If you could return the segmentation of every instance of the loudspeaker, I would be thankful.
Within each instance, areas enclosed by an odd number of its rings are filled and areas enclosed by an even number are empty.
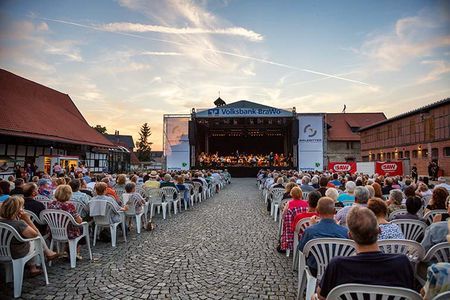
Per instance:
[[[189,139],[189,144],[191,145],[195,145],[196,143],[196,126],[195,121],[189,121],[188,133]]]
[[[299,134],[299,121],[300,120],[296,119],[292,122],[291,129],[292,135],[293,145],[297,145],[298,144]]]

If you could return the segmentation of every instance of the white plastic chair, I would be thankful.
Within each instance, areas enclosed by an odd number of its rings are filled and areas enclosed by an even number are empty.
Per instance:
[[[135,192],[139,193],[140,194],[142,198],[146,199],[148,198],[148,194],[145,189],[141,186],[136,186],[136,188]]]
[[[424,222],[419,220],[405,219],[397,219],[399,220],[394,220],[390,222],[399,226],[405,238],[405,239],[410,240],[416,241],[418,242],[423,238],[425,230],[427,226]]]
[[[274,216],[275,223],[277,221],[278,213],[278,209],[284,194],[285,189],[283,188],[273,188],[271,192],[270,192],[272,200],[271,207],[271,216]]]
[[[439,294],[435,296],[432,300],[446,300],[450,299],[450,291],[446,291],[448,292],[444,292]]]
[[[200,192],[200,187],[203,187],[201,186],[203,185],[198,182],[193,182],[194,190],[194,194],[197,200],[197,202],[202,202],[203,198],[203,192],[204,191]]]
[[[44,255],[40,237],[25,239],[10,225],[0,222],[0,263],[5,264],[7,278],[7,282],[10,282],[13,278],[14,286],[14,297],[17,298],[21,296],[25,263],[26,264],[31,259],[36,256],[39,256],[43,272],[45,277],[46,285],[49,284]],[[26,242],[35,243],[33,251],[25,256],[17,259],[12,259],[10,248],[11,242],[13,238],[20,242]],[[12,271],[11,268],[10,262],[12,265]]]
[[[371,300],[380,299],[387,300],[385,299],[396,300],[423,300],[420,294],[412,290],[406,288],[385,286],[370,285],[360,284],[344,284],[336,287],[331,290],[326,299],[340,300],[359,299],[369,299]]]
[[[86,205],[84,203],[76,201],[71,201],[74,205],[76,208],[77,212],[80,216],[84,216],[88,214],[88,209]]]
[[[136,229],[137,233],[139,234],[141,233],[142,223],[142,219],[144,219],[144,224],[147,224],[147,218],[146,211],[148,211],[148,203],[146,202],[142,208],[142,211],[139,213],[136,212],[136,201],[133,201],[131,204],[129,199],[132,194],[126,193],[123,194],[124,203],[128,206],[128,210],[124,212],[126,217],[129,217],[135,219]]]
[[[28,210],[24,210],[30,217],[31,221],[38,224],[39,225],[47,225],[47,223],[46,223],[39,218],[41,217],[37,216],[34,212]],[[49,233],[43,236],[44,240],[46,240],[50,235]]]
[[[124,203],[123,201],[123,197],[122,197],[124,193],[126,193],[125,189],[121,187],[114,187],[114,189],[116,193],[116,194],[122,202],[123,203]]]
[[[56,242],[57,249],[60,253],[60,248],[59,244],[67,242],[69,246],[69,252],[70,258],[71,268],[76,268],[77,243],[84,237],[87,245],[90,257],[90,260],[92,260],[92,254],[90,246],[89,235],[89,224],[85,222],[78,224],[70,213],[60,210],[49,209],[47,210],[43,210],[40,215],[40,218],[47,223],[50,229],[52,237],[51,243],[49,248],[53,251],[53,246]],[[74,239],[68,239],[67,229],[69,224],[73,226],[80,227],[82,228],[82,232],[80,236]]]
[[[309,192],[302,192],[302,199],[307,200],[308,198]]]
[[[337,256],[352,256],[356,251],[354,241],[349,239],[329,238],[317,238],[307,242],[303,250],[299,252],[298,288],[297,297],[298,300],[302,295],[304,290],[305,282],[306,280],[306,299],[310,299],[315,292],[317,281],[321,279],[330,260]],[[306,264],[306,259],[309,255],[313,255],[317,264],[317,277],[314,277]]]
[[[117,211],[114,206],[110,203],[106,201],[106,206],[105,215],[101,216],[94,216],[91,210],[91,215],[95,223],[94,231],[94,235],[93,246],[95,246],[97,237],[97,233],[100,233],[97,228],[102,228],[109,227],[111,234],[111,239],[112,247],[116,247],[117,233],[117,227],[121,224],[124,240],[126,243],[127,241],[126,236],[125,215],[123,211]],[[104,203],[106,200],[92,200],[90,203],[90,209],[99,202]],[[113,222],[111,217],[116,214],[119,215],[120,219],[118,222]]]
[[[396,210],[389,214],[388,220],[392,221],[393,219],[394,221],[394,217],[400,215],[404,215],[408,213],[406,209],[400,209]]]
[[[450,243],[446,242],[444,242],[435,245],[429,249],[422,261],[425,263],[431,262],[435,263],[440,262],[450,262]],[[416,278],[421,284],[422,286],[426,283],[426,278],[423,278],[417,275]]]
[[[296,271],[298,270],[298,253],[297,249],[299,241],[299,236],[300,232],[304,232],[307,227],[311,225],[311,218],[302,218],[296,225],[294,232],[293,254],[293,270]]]
[[[432,224],[434,216],[438,214],[442,214],[447,213],[447,210],[443,209],[436,209],[438,210],[433,210],[426,212],[423,218],[427,223],[428,224]]]
[[[161,199],[163,199],[166,201],[165,202],[169,203],[169,216],[170,214],[170,204],[171,202],[174,207],[174,214],[177,214],[177,209],[181,204],[179,194],[177,191],[177,189],[173,187],[164,187],[160,188],[160,193]],[[176,194],[176,198],[174,200],[174,194]]]
[[[42,195],[38,195],[34,197],[34,200],[38,201],[44,205],[47,210],[48,203],[52,200],[47,197]]]
[[[169,207],[169,212],[170,210],[170,203],[172,202],[167,202],[163,201],[163,195],[160,191],[160,189],[154,189],[149,191],[150,203],[150,219],[153,217],[155,209],[158,208],[158,214],[159,212],[159,207],[162,207],[163,219],[166,219],[167,207]]]

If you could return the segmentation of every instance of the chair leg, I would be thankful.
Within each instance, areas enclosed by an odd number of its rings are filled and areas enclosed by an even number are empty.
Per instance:
[[[49,248],[52,252],[53,250],[54,242],[53,238],[50,243],[50,246]],[[52,264],[52,261],[50,261],[49,264],[50,268]]]
[[[45,262],[45,258],[43,250],[42,249],[39,251],[39,255],[42,262],[42,265],[41,266],[44,273],[45,278],[46,282],[46,285],[50,284],[49,283],[48,277],[47,270]]]
[[[278,215],[278,210],[279,206],[276,204],[274,206],[274,220],[276,223]]]
[[[111,237],[112,247],[116,247],[117,231],[117,227],[114,225],[110,225],[110,229]]]
[[[177,214],[178,206],[179,205],[175,202],[173,202],[174,212],[175,216]]]
[[[316,285],[316,279],[315,277],[312,277],[308,278],[308,279],[306,291],[306,299],[311,299],[312,295],[315,293]]]
[[[137,214],[135,218],[136,224],[136,229],[138,234],[142,233],[141,232],[141,217],[143,216],[137,216]]]
[[[166,213],[167,203],[162,203],[161,207],[162,206],[163,219],[165,220],[166,218]]]
[[[69,252],[71,268],[75,268],[76,266],[76,261],[77,249],[77,245],[74,240],[69,240],[68,245],[69,243]]]
[[[123,233],[124,241],[127,242],[126,233],[126,224],[124,219],[122,222],[122,229]],[[116,231],[117,231],[117,224],[115,227]]]
[[[21,260],[17,261],[14,261],[14,259],[12,263],[13,267],[14,289],[14,297],[17,298],[21,296],[23,280],[24,270],[25,264],[22,264]]]
[[[87,247],[89,252],[90,260],[94,259],[93,258],[92,255],[91,247],[90,245],[89,234],[86,234],[85,236]]]
[[[97,232],[98,228],[97,223],[94,228],[93,244],[94,248],[95,247],[97,238]]]

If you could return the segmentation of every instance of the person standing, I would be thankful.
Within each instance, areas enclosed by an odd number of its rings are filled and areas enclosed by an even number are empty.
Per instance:
[[[418,172],[416,164],[414,164],[411,170],[411,176],[415,184],[416,182],[417,184],[418,176]]]

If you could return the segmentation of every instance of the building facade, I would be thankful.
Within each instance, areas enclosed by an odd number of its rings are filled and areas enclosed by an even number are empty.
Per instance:
[[[340,162],[361,161],[361,146],[359,129],[387,119],[384,113],[325,113],[325,122],[327,137],[325,165],[326,165],[330,162]]]
[[[86,166],[91,172],[117,172],[114,163],[129,159],[129,153],[116,146],[89,125],[68,95],[16,75],[0,68],[0,104],[2,108],[0,115],[0,142],[1,172],[2,178],[6,174],[19,174],[19,170],[23,171],[30,165],[36,164],[37,172],[52,173],[53,163],[58,163],[68,172],[82,164]]]
[[[418,169],[419,175],[428,175],[428,166],[431,161],[435,161],[442,171],[444,176],[450,176],[450,98],[448,98],[431,104],[363,128],[360,130],[361,138],[361,153],[363,161],[385,161],[406,159],[410,161],[410,166],[416,165]]]

